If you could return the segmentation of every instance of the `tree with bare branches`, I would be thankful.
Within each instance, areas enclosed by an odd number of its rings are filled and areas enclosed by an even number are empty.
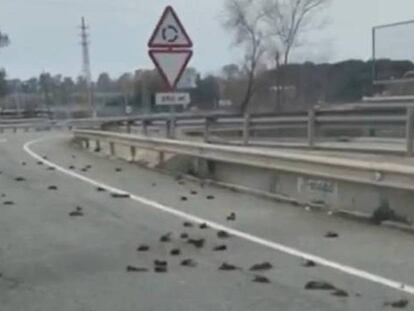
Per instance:
[[[264,20],[267,25],[267,32],[269,40],[273,42],[273,46],[277,46],[277,51],[282,53],[283,57],[283,64],[286,65],[289,61],[289,57],[292,50],[299,45],[301,35],[307,30],[308,30],[316,25],[315,20],[319,12],[326,7],[330,0],[265,0],[264,3],[263,11],[266,16]]]
[[[226,0],[225,5],[225,9],[226,15],[224,23],[225,28],[234,33],[235,38],[234,42],[236,46],[244,47],[245,51],[244,64],[243,66],[247,77],[247,84],[244,98],[241,104],[241,111],[245,113],[254,93],[255,83],[255,79],[257,67],[264,52],[265,41],[264,22],[265,15],[262,9],[262,0]]]
[[[10,40],[7,34],[4,33],[0,31],[0,48],[8,46],[10,44]]]

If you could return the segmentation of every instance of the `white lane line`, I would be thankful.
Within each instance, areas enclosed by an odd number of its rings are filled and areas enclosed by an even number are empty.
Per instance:
[[[334,269],[350,275],[395,289],[399,291],[414,295],[414,286],[390,279],[356,268],[349,266],[321,257],[275,242],[268,240],[216,223],[173,208],[154,201],[128,192],[123,190],[100,182],[84,176],[64,168],[54,163],[44,159],[39,155],[30,149],[32,145],[51,138],[40,138],[26,143],[23,148],[28,154],[37,160],[46,164],[65,174],[95,186],[104,188],[108,191],[118,193],[129,194],[131,199],[146,206],[157,209],[170,214],[193,222],[202,223],[206,223],[212,228],[218,230],[224,230],[235,236],[292,256],[314,261],[320,265]]]

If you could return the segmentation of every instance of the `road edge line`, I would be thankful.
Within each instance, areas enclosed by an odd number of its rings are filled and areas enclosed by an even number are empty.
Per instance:
[[[249,234],[194,215],[184,212],[178,210],[149,199],[145,198],[95,180],[64,168],[42,157],[30,149],[30,146],[46,140],[51,139],[51,137],[43,137],[26,142],[23,146],[23,150],[35,159],[42,162],[46,165],[53,167],[58,171],[64,174],[83,181],[97,187],[101,187],[111,192],[130,195],[131,199],[146,206],[157,209],[180,218],[199,223],[206,223],[212,228],[218,230],[224,230],[232,235],[240,238],[292,256],[307,260],[311,260],[320,265],[366,280],[412,295],[414,295],[414,286],[383,277],[369,272],[320,257],[285,245]]]

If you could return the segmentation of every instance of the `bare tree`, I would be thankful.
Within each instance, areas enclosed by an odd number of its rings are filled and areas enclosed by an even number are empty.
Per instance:
[[[300,36],[313,25],[318,12],[325,7],[331,0],[265,0],[263,13],[264,12],[266,16],[265,21],[267,25],[268,35],[272,40],[274,45],[280,49],[283,55],[283,64],[288,64],[290,53],[299,43]]]
[[[3,33],[0,30],[0,48],[8,46],[10,44],[10,40],[7,34]]]
[[[265,40],[264,35],[263,22],[265,15],[262,9],[262,0],[226,0],[225,5],[226,16],[224,24],[225,28],[233,32],[235,36],[235,45],[245,48],[244,66],[247,76],[247,84],[244,98],[241,104],[241,110],[244,114],[248,107],[250,101],[254,93],[256,72],[257,67],[264,52],[264,48]]]

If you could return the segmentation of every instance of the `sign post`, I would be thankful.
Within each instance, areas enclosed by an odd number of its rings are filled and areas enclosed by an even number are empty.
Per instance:
[[[149,51],[149,55],[166,84],[170,92],[174,91],[193,54],[192,48],[193,44],[181,22],[173,8],[171,6],[167,6],[162,15],[148,43]]]
[[[156,105],[165,106],[170,106],[171,119],[167,124],[171,125],[167,131],[169,137],[174,139],[175,111],[176,105],[188,105],[190,101],[189,94],[184,94],[174,93],[175,89],[189,62],[193,54],[192,48],[193,44],[175,11],[171,6],[167,6],[164,11],[148,43],[149,51],[149,55],[166,84],[168,88],[169,93],[160,93],[156,95]]]

